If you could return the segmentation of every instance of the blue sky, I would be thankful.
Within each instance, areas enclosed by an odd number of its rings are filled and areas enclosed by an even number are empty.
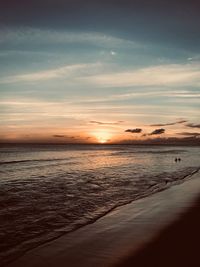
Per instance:
[[[1,126],[0,137],[2,141],[22,141],[101,142],[105,142],[154,138],[151,134],[155,129],[153,125],[162,124],[165,130],[159,137],[193,137],[197,139],[199,133],[200,97],[200,34],[199,29],[200,21],[197,10],[198,4],[192,1],[167,1],[152,1],[150,6],[149,1],[29,1],[2,1],[0,5],[0,94]],[[142,129],[141,135],[124,131],[127,129],[133,129],[138,127]]]

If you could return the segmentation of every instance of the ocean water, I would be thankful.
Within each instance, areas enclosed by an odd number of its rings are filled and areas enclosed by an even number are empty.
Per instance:
[[[8,146],[4,145],[0,149],[0,263],[3,265],[21,255],[26,251],[38,245],[58,237],[94,221],[116,207],[165,189],[175,184],[183,181],[200,167],[200,147],[151,146],[105,145],[20,145]],[[174,157],[180,157],[182,161],[175,163]]]

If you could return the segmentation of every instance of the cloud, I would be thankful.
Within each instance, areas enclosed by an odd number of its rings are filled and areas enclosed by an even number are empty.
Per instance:
[[[31,82],[62,78],[67,79],[68,84],[72,80],[76,82],[76,84],[88,86],[105,87],[128,87],[132,86],[151,87],[161,87],[161,88],[169,86],[179,87],[186,86],[200,86],[200,64],[195,63],[187,64],[173,64],[154,66],[138,69],[130,69],[124,72],[119,70],[119,66],[114,64],[108,64],[97,62],[96,63],[92,63],[65,65],[57,68],[38,71],[39,72],[27,73],[4,77],[0,77],[0,83],[4,84],[22,82]],[[161,95],[169,97],[196,98],[200,97],[200,94],[191,90],[175,90],[170,92],[161,90],[155,92],[155,90],[152,92],[134,92],[117,96],[120,98],[124,98],[142,96]]]
[[[62,45],[80,44],[85,45],[91,45],[97,47],[105,48],[134,47],[139,47],[139,44],[133,41],[124,39],[110,35],[98,32],[80,32],[48,30],[41,29],[37,28],[25,27],[21,27],[17,29],[12,28],[8,28],[0,29],[0,44],[14,43],[15,44],[20,45],[24,44],[33,46],[44,45],[57,45],[61,44]],[[111,49],[111,55],[115,55],[115,51]]]
[[[140,128],[136,128],[134,129],[129,129],[125,130],[125,132],[134,133],[141,133],[142,131],[142,129]]]
[[[155,129],[154,131],[149,134],[150,135],[159,135],[165,133],[165,129],[161,128],[159,129]]]
[[[144,133],[143,135],[142,133],[142,137],[145,137],[149,134]]]
[[[145,86],[182,86],[184,85],[199,86],[200,82],[200,67],[198,63],[190,63],[186,64],[173,64],[154,66],[144,68],[137,70],[131,70],[131,69],[127,71],[102,74],[91,76],[82,79],[88,82],[99,86],[110,87],[114,87]]]
[[[95,96],[95,95],[80,99],[73,102],[75,104],[89,104],[97,106],[100,103],[104,104],[106,102],[111,102],[109,103],[116,101],[118,102],[122,100],[134,100],[138,98],[141,98],[142,100],[147,99],[147,100],[152,99],[156,97],[161,97],[164,99],[170,98],[170,102],[175,101],[177,101],[177,98],[184,101],[188,101],[188,99],[192,99],[193,102],[196,101],[198,102],[200,100],[198,98],[200,95],[195,92],[183,90],[182,89],[172,90],[173,89],[168,90],[167,88],[156,88],[148,88],[144,87],[139,89],[133,88],[132,92],[113,94],[107,94],[103,96]],[[175,114],[173,117],[176,118]],[[153,107],[154,107],[155,110],[155,104]],[[123,107],[127,107],[127,104],[126,106]]]
[[[90,121],[91,124],[105,125],[118,125],[124,122],[124,121],[111,122],[107,122],[95,121]]]
[[[200,145],[200,138],[197,137],[199,136],[189,136],[185,137],[178,137],[163,138],[161,137],[157,138],[139,139],[124,140],[119,143],[124,144],[143,144],[150,145],[154,144],[161,145],[174,145],[172,146],[181,145]]]
[[[180,135],[189,136],[196,137],[200,136],[200,133],[198,132],[181,132],[176,134]]]
[[[179,124],[185,123],[188,121],[186,120],[181,120],[179,121],[170,123],[158,124],[153,124],[149,126],[156,127],[169,126]]]
[[[185,125],[188,127],[193,128],[200,128],[200,124],[189,123]]]
[[[85,138],[78,135],[74,136],[66,135],[59,134],[55,134],[51,136],[55,138],[61,139],[65,138],[66,143],[67,142],[76,141],[82,141],[87,140],[90,138],[88,137]]]
[[[46,80],[55,79],[63,77],[67,78],[80,75],[84,71],[92,70],[96,67],[100,67],[102,65],[99,63],[93,63],[89,64],[80,64],[68,65],[60,67],[54,69],[44,70],[36,72],[24,74],[14,75],[15,76],[1,77],[0,79],[0,83],[5,84],[9,83],[26,82],[32,82]]]

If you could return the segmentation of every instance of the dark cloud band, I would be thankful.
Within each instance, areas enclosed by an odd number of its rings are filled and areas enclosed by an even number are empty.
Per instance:
[[[179,124],[185,123],[188,121],[186,120],[178,120],[180,121],[170,123],[166,123],[162,124],[163,123],[159,124],[153,124],[149,126],[156,127],[169,126]]]
[[[185,125],[188,127],[193,128],[200,128],[200,124],[189,123]]]
[[[141,133],[142,131],[142,129],[140,128],[136,128],[134,129],[129,129],[125,130],[125,132],[134,133]]]
[[[181,132],[176,134],[186,136],[196,137],[199,137],[200,135],[200,133],[198,132]]]
[[[148,135],[157,135],[164,134],[165,133],[165,129],[161,128],[160,129],[156,129],[152,132]]]

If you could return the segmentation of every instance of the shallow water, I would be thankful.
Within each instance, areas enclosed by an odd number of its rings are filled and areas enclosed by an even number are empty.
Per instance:
[[[66,233],[95,220],[115,207],[164,189],[181,180],[187,175],[199,168],[200,164],[200,148],[195,147],[143,146],[101,146],[46,145],[24,146],[3,146],[0,150],[0,252],[0,259],[2,263],[14,258],[30,248]],[[173,160],[179,156],[182,160],[177,163]]]

